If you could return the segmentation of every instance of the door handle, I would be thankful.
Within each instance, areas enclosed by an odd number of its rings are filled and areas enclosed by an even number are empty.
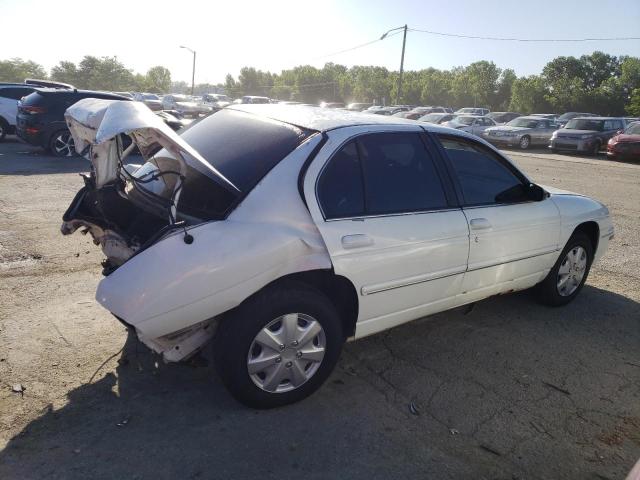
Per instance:
[[[342,237],[341,241],[343,248],[348,249],[356,248],[360,248],[370,246],[374,244],[374,240],[366,234],[353,234],[349,235],[346,235]]]
[[[471,220],[470,221],[470,226],[472,230],[484,230],[489,229],[492,227],[490,222],[485,218],[476,218]]]

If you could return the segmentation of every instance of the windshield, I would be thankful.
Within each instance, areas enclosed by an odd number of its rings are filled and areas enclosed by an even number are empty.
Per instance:
[[[565,127],[567,129],[581,130],[592,131],[603,131],[604,121],[602,120],[578,119],[573,119],[568,122]]]
[[[453,121],[453,122],[465,125],[472,125],[473,123],[477,118],[478,117],[468,116],[460,116],[451,121]]]
[[[558,120],[563,121],[569,120],[578,116],[580,116],[581,115],[575,112],[568,112],[566,113],[559,116],[561,117],[558,117]]]
[[[624,133],[626,134],[633,135],[640,135],[640,123],[635,123],[630,125],[629,125]]]
[[[142,97],[146,100],[159,100],[159,98],[157,95],[151,94],[146,94]]]
[[[532,119],[521,118],[517,118],[513,120],[512,120],[506,124],[507,126],[514,127],[532,128],[536,128],[538,124],[538,120]]]

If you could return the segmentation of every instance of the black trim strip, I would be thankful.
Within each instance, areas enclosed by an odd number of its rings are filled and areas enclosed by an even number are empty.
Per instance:
[[[308,210],[308,207],[304,193],[304,179],[307,171],[311,163],[315,158],[320,150],[328,140],[328,136],[325,132],[321,132],[321,138],[320,142],[316,145],[303,164],[300,170],[298,178],[298,191],[305,206]]]

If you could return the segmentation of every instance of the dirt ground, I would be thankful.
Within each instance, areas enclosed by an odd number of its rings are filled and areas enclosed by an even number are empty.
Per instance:
[[[82,183],[78,174],[88,166],[81,158],[58,160],[14,141],[0,143],[0,479],[151,479],[308,478],[561,479],[622,479],[640,455],[640,165],[534,152],[509,152],[512,158],[539,183],[585,193],[609,205],[617,232],[607,256],[593,268],[585,289],[572,305],[556,309],[541,307],[526,292],[485,300],[467,315],[461,310],[444,313],[347,345],[335,372],[319,392],[297,405],[269,411],[252,411],[236,403],[222,387],[212,370],[208,352],[186,364],[164,365],[93,300],[100,277],[101,254],[86,236],[60,236],[61,216]],[[22,393],[11,391],[17,383],[25,387]]]

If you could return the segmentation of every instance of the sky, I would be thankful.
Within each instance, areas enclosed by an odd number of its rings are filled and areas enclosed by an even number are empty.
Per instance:
[[[16,57],[33,60],[49,69],[63,59],[79,63],[84,55],[115,56],[134,72],[141,73],[156,65],[168,67],[174,80],[191,81],[192,55],[181,44],[197,51],[196,83],[222,83],[227,73],[237,76],[241,67],[249,66],[278,73],[283,69],[305,64],[320,67],[326,62],[354,65],[376,65],[398,70],[403,36],[395,35],[367,46],[343,53],[334,53],[378,39],[386,31],[406,24],[411,28],[475,36],[544,38],[640,37],[640,0],[535,0],[511,2],[496,0],[352,0],[215,1],[111,0],[106,2],[90,0],[0,0],[0,60]],[[513,68],[518,75],[538,74],[549,60],[561,55],[579,56],[598,50],[611,54],[640,56],[640,41],[595,41],[568,43],[528,43],[462,39],[408,32],[404,69],[415,70],[430,67],[448,69],[481,60],[491,60],[501,68]]]

